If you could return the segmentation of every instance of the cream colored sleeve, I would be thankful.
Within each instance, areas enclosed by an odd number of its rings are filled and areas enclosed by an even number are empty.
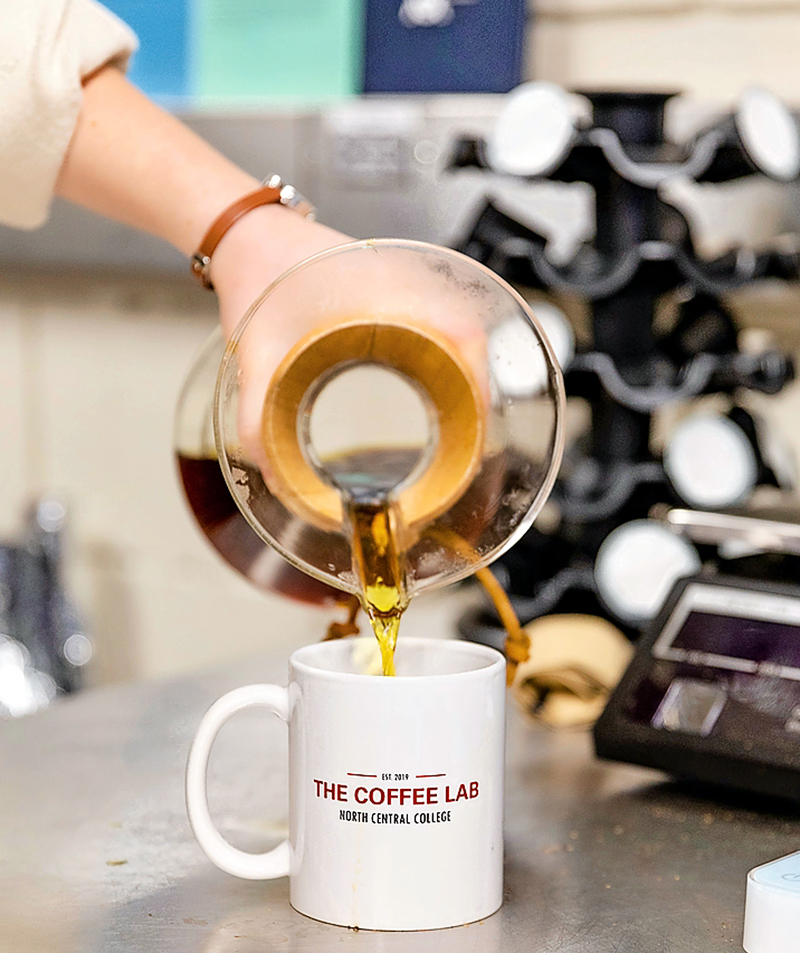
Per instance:
[[[136,37],[126,25],[94,0],[0,0],[0,223],[29,229],[41,225],[47,218],[56,180],[80,111],[82,79],[106,63],[113,63],[123,69],[137,45]]]

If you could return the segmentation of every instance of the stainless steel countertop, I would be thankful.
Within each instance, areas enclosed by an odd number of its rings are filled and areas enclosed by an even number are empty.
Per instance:
[[[745,880],[748,868],[800,847],[800,814],[743,798],[708,799],[665,782],[656,772],[596,762],[586,734],[552,734],[526,724],[515,711],[509,717],[506,829],[506,901],[500,913],[477,925],[413,935],[357,932],[310,921],[289,908],[287,881],[242,882],[215,869],[194,843],[186,818],[183,799],[183,768],[189,742],[203,710],[222,692],[249,681],[285,681],[285,660],[261,658],[201,676],[93,691],[21,721],[0,723],[0,952],[5,953],[256,953],[262,951],[366,951],[432,953],[533,953],[714,953],[740,949]],[[255,848],[271,845],[285,830],[285,727],[264,713],[245,713],[225,727],[215,748],[209,781],[212,805],[223,831],[239,846]]]

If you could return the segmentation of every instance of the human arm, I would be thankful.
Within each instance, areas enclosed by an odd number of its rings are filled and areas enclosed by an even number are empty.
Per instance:
[[[210,224],[227,206],[258,187],[259,181],[232,163],[192,131],[141,94],[114,67],[108,67],[85,79],[81,112],[56,185],[57,195],[164,239],[188,256],[194,252]],[[220,301],[220,316],[224,332],[229,335],[253,299],[274,279],[292,265],[322,249],[347,241],[346,236],[321,224],[307,221],[289,209],[273,205],[254,209],[238,221],[223,238],[212,258],[211,277]]]

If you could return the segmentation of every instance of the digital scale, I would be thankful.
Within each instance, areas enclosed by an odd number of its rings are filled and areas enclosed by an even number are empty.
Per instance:
[[[658,768],[677,775],[800,801],[800,587],[734,577],[709,577],[700,575],[680,580],[673,588],[653,626],[638,642],[635,656],[594,729],[596,753],[601,757]]]

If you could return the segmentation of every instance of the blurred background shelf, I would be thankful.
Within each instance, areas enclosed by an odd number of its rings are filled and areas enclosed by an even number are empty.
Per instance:
[[[162,243],[58,203],[48,226],[33,234],[0,229],[0,430],[5,450],[0,460],[0,538],[17,538],[28,503],[44,491],[62,492],[71,513],[65,541],[65,573],[97,650],[86,676],[95,683],[197,670],[280,640],[288,648],[318,637],[328,620],[317,612],[255,594],[208,551],[185,510],[172,467],[171,414],[185,372],[216,319],[215,299],[194,285],[182,257]],[[176,84],[171,104],[190,125],[257,176],[276,170],[314,200],[322,220],[355,236],[390,235],[451,243],[457,241],[487,194],[549,239],[551,252],[563,262],[591,230],[591,190],[516,182],[483,173],[444,174],[453,141],[462,136],[485,137],[500,109],[503,97],[492,94],[342,96],[328,103],[180,105],[181,88]],[[800,0],[657,0],[636,3],[617,0],[538,0],[525,25],[523,76],[576,87],[675,88],[688,94],[667,108],[667,133],[683,139],[725,110],[748,83],[761,83],[796,107],[800,102]],[[800,194],[760,179],[713,189],[676,183],[674,200],[690,218],[700,247],[712,256],[738,244],[763,245],[800,225]],[[731,303],[744,327],[766,328],[795,354],[800,353],[800,290],[769,284],[732,295]],[[800,391],[794,384],[762,407],[800,455]],[[587,326],[584,308],[567,299],[560,301],[581,337]],[[671,425],[667,416],[654,422],[659,432]]]

